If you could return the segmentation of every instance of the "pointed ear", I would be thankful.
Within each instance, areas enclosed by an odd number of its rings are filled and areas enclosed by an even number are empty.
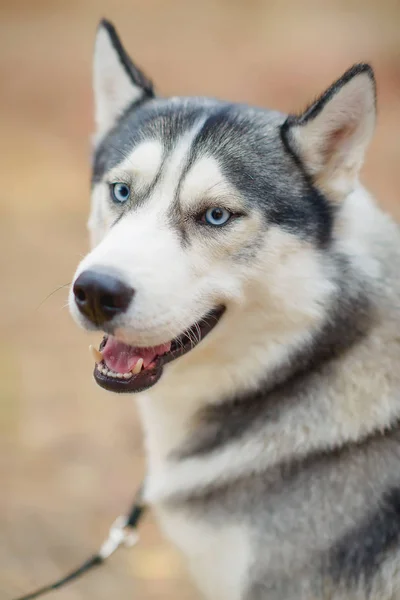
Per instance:
[[[93,82],[94,90],[96,133],[96,137],[100,137],[114,125],[116,121],[129,106],[138,101],[154,96],[152,83],[133,63],[124,49],[113,25],[106,20],[102,20],[98,28],[95,45]]]
[[[333,192],[341,196],[349,193],[355,186],[367,147],[373,134],[376,115],[376,95],[374,75],[370,65],[359,64],[350,69],[299,117],[289,117],[282,127],[282,137],[286,146],[302,164],[308,174],[324,191]]]

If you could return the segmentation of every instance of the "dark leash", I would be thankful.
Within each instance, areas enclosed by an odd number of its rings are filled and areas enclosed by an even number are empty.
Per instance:
[[[116,519],[110,529],[108,537],[104,542],[97,553],[84,562],[83,564],[63,578],[51,584],[45,586],[33,592],[15,599],[16,600],[33,600],[51,591],[56,590],[73,581],[94,568],[100,565],[121,546],[130,547],[136,544],[139,539],[136,530],[138,524],[142,517],[146,507],[142,500],[142,490],[141,488],[136,496],[130,512],[127,516],[121,516]]]

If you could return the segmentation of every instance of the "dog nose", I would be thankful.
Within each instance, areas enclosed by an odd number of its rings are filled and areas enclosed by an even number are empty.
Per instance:
[[[126,311],[131,301],[134,294],[134,290],[125,284],[117,277],[111,274],[93,270],[88,270],[80,274],[73,286],[73,290],[76,304],[82,314],[95,324],[100,325],[110,320],[114,317]]]

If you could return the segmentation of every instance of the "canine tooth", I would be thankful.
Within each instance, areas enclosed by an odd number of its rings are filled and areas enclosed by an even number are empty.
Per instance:
[[[89,348],[93,358],[97,364],[101,363],[103,359],[103,356],[101,352],[96,349],[93,345],[90,345]]]
[[[143,358],[139,358],[135,366],[132,370],[132,374],[138,374],[142,370],[143,362]]]

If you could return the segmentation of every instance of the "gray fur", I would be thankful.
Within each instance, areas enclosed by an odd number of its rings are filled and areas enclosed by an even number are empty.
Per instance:
[[[286,117],[278,113],[206,99],[183,99],[176,100],[152,99],[138,106],[130,108],[96,150],[93,171],[93,183],[98,182],[106,172],[126,158],[136,145],[145,140],[157,139],[163,143],[166,158],[172,150],[177,140],[199,120],[205,119],[204,125],[193,143],[192,151],[186,166],[182,171],[182,182],[188,169],[200,156],[209,155],[217,159],[224,173],[238,190],[250,208],[256,207],[264,212],[266,222],[284,227],[300,236],[316,240],[320,245],[329,242],[332,224],[332,209],[324,197],[309,182],[303,170],[284,149],[280,128]],[[157,179],[143,192],[135,195],[135,205],[141,205],[150,194],[156,183]],[[177,190],[177,201],[179,201],[179,184]]]
[[[157,500],[155,510],[205,523],[214,528],[216,538],[224,526],[240,524],[249,535],[252,556],[240,600],[400,600],[400,368],[400,285],[397,271],[400,260],[400,236],[397,227],[374,207],[375,219],[359,250],[357,232],[347,234],[345,214],[347,195],[339,201],[324,180],[313,175],[311,156],[298,150],[307,146],[304,134],[300,146],[294,129],[307,127],[354,77],[367,77],[374,86],[371,68],[361,65],[350,70],[298,119],[275,112],[203,98],[160,99],[147,94],[139,103],[130,106],[100,142],[94,154],[93,184],[101,182],[112,168],[124,161],[140,142],[156,139],[163,144],[163,160],[153,181],[145,190],[134,190],[135,204],[123,208],[115,207],[115,223],[146,202],[161,176],[165,162],[183,134],[202,122],[180,174],[168,218],[180,233],[183,248],[191,244],[192,228],[180,204],[180,189],[191,166],[201,157],[212,156],[242,200],[244,209],[262,219],[262,228],[231,258],[241,264],[255,261],[270,230],[281,230],[320,259],[335,290],[323,311],[324,319],[271,371],[262,374],[253,384],[224,397],[212,398],[192,416],[189,432],[167,457],[168,469],[188,465],[194,469],[224,453],[257,442],[275,450],[276,455],[261,454],[265,467],[251,466],[244,472],[227,476],[189,491],[179,488]],[[243,348],[256,357],[259,348]],[[219,235],[205,230],[200,235]]]
[[[372,289],[366,282],[357,282],[357,275],[353,274],[350,287],[345,279],[338,281],[339,292],[336,303],[327,314],[325,323],[320,330],[314,332],[313,338],[289,357],[287,364],[282,365],[262,382],[256,392],[243,394],[219,404],[210,404],[197,418],[198,435],[194,434],[188,443],[188,448],[180,449],[182,458],[216,452],[233,441],[255,435],[258,428],[264,426],[266,422],[284,419],[284,414],[291,411],[293,404],[301,403],[310,393],[315,394],[320,386],[326,386],[326,381],[335,371],[336,365],[353,345],[361,343],[373,328],[375,319],[373,298],[377,291]],[[337,272],[351,272],[351,267],[342,256],[336,258],[339,267]]]

